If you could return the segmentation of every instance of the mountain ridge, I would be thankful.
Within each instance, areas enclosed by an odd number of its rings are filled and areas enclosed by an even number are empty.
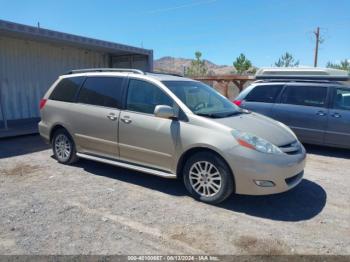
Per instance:
[[[154,60],[154,70],[156,71],[174,73],[183,75],[186,67],[187,69],[191,64],[191,63],[194,59],[185,58],[179,57],[165,56],[158,59]],[[208,74],[213,75],[220,75],[231,74],[235,72],[236,71],[234,67],[233,66],[223,65],[218,65],[209,60],[204,59],[204,62],[208,69]]]

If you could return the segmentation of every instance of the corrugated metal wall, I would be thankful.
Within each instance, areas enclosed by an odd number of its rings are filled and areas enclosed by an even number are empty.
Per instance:
[[[148,56],[142,55],[123,55],[121,56],[112,56],[112,67],[117,68],[133,68],[142,70],[147,72],[148,71],[152,71],[151,64],[150,66],[149,59],[153,58]]]
[[[39,111],[38,107],[40,99],[56,78],[61,74],[75,68],[108,67],[109,59],[107,54],[91,51],[86,51],[78,48],[61,46],[39,42],[25,40],[6,37],[0,37],[0,103],[2,103],[0,109],[4,109],[7,120],[31,118],[39,117]],[[0,121],[3,120],[0,113]]]

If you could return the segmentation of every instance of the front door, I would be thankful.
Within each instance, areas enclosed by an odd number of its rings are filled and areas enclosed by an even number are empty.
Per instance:
[[[128,89],[126,103],[126,110],[121,112],[119,123],[119,138],[120,158],[122,160],[156,168],[167,171],[172,170],[174,161],[173,160],[179,128],[179,121],[170,119],[166,119],[155,117],[154,112],[156,105],[165,105],[174,106],[173,100],[168,96],[158,87],[148,82],[142,80],[130,79]]]
[[[329,112],[328,119],[327,127],[325,137],[325,144],[339,146],[350,148],[350,88],[336,88],[334,91],[332,106]]]
[[[92,154],[105,157],[116,158],[118,157],[118,120],[120,113],[120,109],[121,99],[123,78],[111,77],[88,77],[84,83],[80,91],[77,99],[77,103],[73,105],[72,119],[71,123],[75,141],[79,152]]]
[[[290,85],[285,87],[280,102],[273,105],[273,118],[289,126],[295,133],[300,140],[304,142],[311,143],[322,144],[324,141],[324,137],[327,121],[328,110],[327,105],[327,87],[306,85]]]

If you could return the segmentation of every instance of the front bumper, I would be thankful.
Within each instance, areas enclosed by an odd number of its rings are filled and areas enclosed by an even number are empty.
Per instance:
[[[238,146],[229,151],[226,155],[226,159],[232,169],[235,181],[236,194],[257,195],[266,195],[279,193],[287,191],[299,184],[302,180],[306,161],[306,152],[303,146],[301,145],[301,149],[299,153],[294,155],[285,154],[281,155],[275,155],[257,152],[257,151]],[[271,181],[274,186],[258,186],[256,181]]]

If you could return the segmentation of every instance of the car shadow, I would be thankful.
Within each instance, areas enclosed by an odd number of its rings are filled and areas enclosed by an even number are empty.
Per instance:
[[[326,205],[327,195],[324,189],[318,184],[307,179],[303,179],[301,183],[293,189],[287,192],[279,194],[266,196],[257,196],[235,195],[231,196],[227,200],[220,204],[216,205],[217,208],[223,208],[230,211],[244,213],[248,215],[274,220],[295,222],[310,219],[319,214]],[[175,179],[168,179],[137,172],[122,168],[87,160],[81,160],[75,165],[94,175],[107,177],[121,181],[134,184],[171,195],[178,196],[183,196],[188,195],[183,185],[182,181]]]
[[[322,146],[308,144],[304,144],[305,150],[306,148],[307,153],[319,155],[323,156],[334,157],[339,158],[350,159],[350,150],[348,149],[337,148]]]
[[[180,180],[176,179],[169,179],[139,172],[106,164],[84,159],[80,159],[75,165],[94,175],[106,177],[129,183],[134,184],[155,190],[172,195],[177,196],[182,196],[186,195],[186,191],[182,184]]]
[[[47,150],[49,147],[39,135],[35,134],[36,135],[28,135],[9,138],[1,138],[0,141],[0,159],[5,158],[16,156]]]
[[[307,179],[303,179],[299,185],[289,191],[282,193],[273,195],[261,196],[234,195],[226,201],[219,205],[220,207],[237,212],[239,212],[254,216],[265,218],[273,220],[294,222],[311,219],[320,213],[323,209],[327,200],[327,195],[325,190],[320,185]]]

